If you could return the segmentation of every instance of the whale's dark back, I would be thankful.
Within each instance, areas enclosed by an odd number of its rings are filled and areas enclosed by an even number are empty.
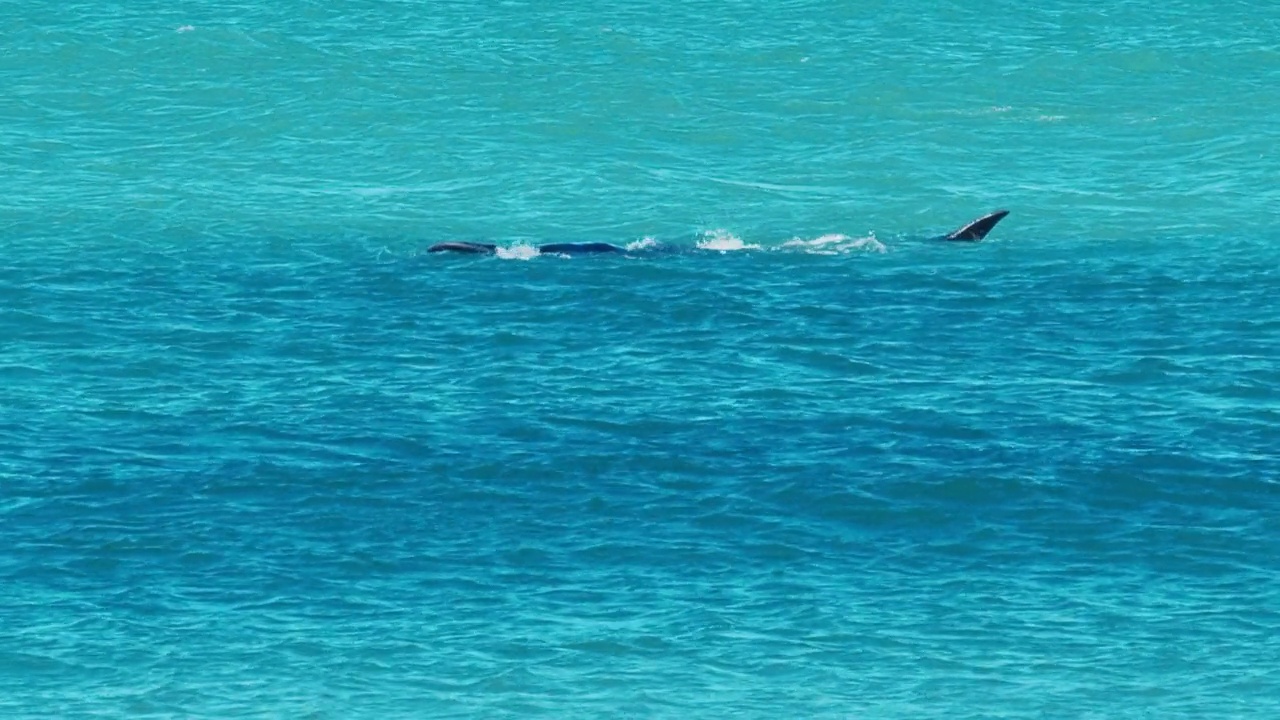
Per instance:
[[[580,254],[619,253],[626,252],[623,248],[609,243],[599,242],[587,242],[583,243],[555,243],[538,246],[539,253]]]
[[[455,252],[471,254],[488,254],[496,252],[496,245],[492,244],[469,242],[455,241],[457,242],[448,242],[438,243],[428,248],[428,252],[432,253],[445,252]]]

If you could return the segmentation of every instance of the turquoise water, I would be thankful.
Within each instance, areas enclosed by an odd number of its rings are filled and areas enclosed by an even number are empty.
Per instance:
[[[550,7],[522,2],[139,3],[5,3],[0,18],[0,547],[0,715],[7,717],[554,718],[1273,718],[1280,714],[1280,169],[1280,6],[1269,3],[971,3],[667,2]],[[985,243],[952,245],[929,239],[999,206],[1013,211]],[[532,243],[607,240],[633,249],[624,257],[533,257]],[[444,239],[498,242],[498,257],[439,256],[423,250]]]

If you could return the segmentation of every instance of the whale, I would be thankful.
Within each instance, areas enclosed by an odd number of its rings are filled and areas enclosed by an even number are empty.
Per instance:
[[[492,244],[458,241],[437,243],[428,248],[428,252],[432,253],[447,252],[453,252],[469,254],[491,254],[496,252],[496,245]]]
[[[592,254],[625,253],[625,249],[613,244],[602,242],[581,242],[579,243],[555,243],[538,246],[539,254]]]
[[[975,242],[983,240],[1010,211],[1001,209],[984,215],[937,239],[952,242]],[[546,244],[535,246],[538,254],[554,255],[624,254],[628,252],[625,248],[607,242],[568,242]],[[434,244],[428,248],[428,253],[494,254],[498,251],[495,244],[464,241],[450,241]]]

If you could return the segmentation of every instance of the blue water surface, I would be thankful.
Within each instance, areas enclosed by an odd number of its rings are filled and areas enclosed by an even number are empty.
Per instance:
[[[1012,3],[602,2],[159,2],[5,4],[0,22],[0,558],[0,715],[7,718],[651,718],[1276,718],[1280,702],[1280,174],[1280,6],[1250,2]],[[931,239],[999,206],[1013,211],[984,243],[944,243]],[[535,243],[614,242],[629,252],[607,257],[536,256]],[[496,242],[497,256],[429,255],[427,246],[447,239]]]

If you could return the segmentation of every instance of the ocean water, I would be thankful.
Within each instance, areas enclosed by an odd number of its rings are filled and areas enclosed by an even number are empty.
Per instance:
[[[133,2],[0,5],[0,718],[1278,718],[1280,705],[1280,4],[1256,2],[865,2],[435,2]],[[982,244],[948,244],[929,239],[1001,206],[1013,212]],[[533,243],[602,240],[631,248],[624,257],[536,257]],[[494,258],[426,254],[445,239],[497,242]]]

